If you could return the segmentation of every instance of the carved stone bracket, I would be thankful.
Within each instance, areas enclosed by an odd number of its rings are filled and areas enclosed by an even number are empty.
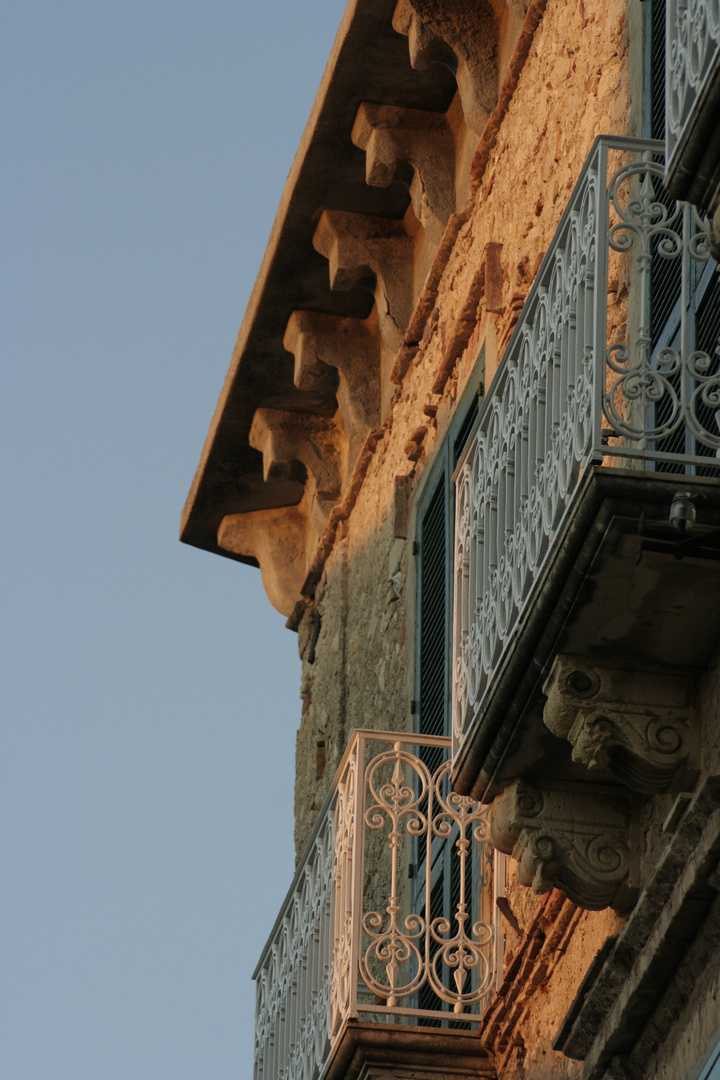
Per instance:
[[[255,412],[249,435],[250,445],[263,453],[263,476],[266,481],[278,477],[304,480],[301,474],[306,469],[307,480],[306,489],[310,521],[318,535],[322,533],[331,509],[341,495],[340,465],[341,433],[333,419],[314,415],[262,408]]]
[[[517,780],[494,802],[490,835],[493,846],[518,860],[518,881],[541,894],[557,886],[569,899],[583,908],[598,910],[610,906],[623,911],[633,905],[637,895],[637,861],[631,836],[632,802],[614,790],[569,786],[541,789]]]
[[[284,347],[295,356],[294,384],[303,390],[311,390],[332,380],[337,382],[337,401],[350,442],[350,466],[352,466],[369,431],[377,428],[380,422],[380,399],[381,341],[375,312],[365,321],[304,311],[294,311],[289,319],[284,338]]]
[[[432,242],[439,245],[451,214],[455,211],[455,151],[452,132],[445,114],[363,102],[359,108],[352,134],[352,141],[366,152],[366,180],[370,186],[386,187],[392,182],[399,166],[409,163],[414,173],[410,189],[414,214]]]
[[[322,212],[313,239],[314,248],[329,260],[330,285],[333,290],[348,291],[369,271],[376,276],[375,298],[381,335],[389,349],[394,353],[399,349],[414,306],[413,273],[413,240],[406,231],[402,221],[349,212],[335,210]]]
[[[272,605],[285,616],[290,615],[300,595],[309,564],[308,544],[316,538],[309,524],[306,501],[294,506],[228,515],[222,519],[217,536],[218,547],[239,555],[253,557],[258,561],[265,590]]]
[[[544,687],[547,698],[543,716],[545,724],[554,734],[571,742],[573,759],[590,769],[605,768],[633,790],[650,794],[666,791],[670,787],[692,787],[698,772],[692,768],[696,741],[690,724],[694,715],[691,680],[686,673],[634,667],[630,669],[605,663],[596,664],[583,657],[558,655]]]
[[[481,135],[489,116],[498,101],[498,16],[493,8],[504,9],[505,3],[501,0],[495,5],[484,0],[454,0],[450,3],[433,0],[398,0],[393,17],[393,28],[409,38],[411,65],[420,71],[433,62],[441,62],[454,69],[466,124],[477,134]]]

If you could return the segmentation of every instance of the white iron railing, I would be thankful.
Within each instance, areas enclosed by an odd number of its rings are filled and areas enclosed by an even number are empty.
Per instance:
[[[720,61],[720,0],[666,0],[666,143],[668,176],[674,173],[686,147],[698,114],[704,107],[711,81],[716,78]]]
[[[673,201],[663,190],[663,143],[601,136],[593,146],[534,283],[456,472],[456,491],[453,707],[453,760],[457,755],[529,604],[555,539],[573,504],[583,471],[592,463],[677,472],[720,472],[720,377],[717,354],[697,350],[692,338],[691,295],[702,275],[710,273],[705,226],[693,207]],[[673,333],[658,333],[653,305],[672,314]]]
[[[316,1080],[349,1019],[362,1018],[379,1023],[466,1025],[476,1022],[494,984],[494,958],[499,948],[493,891],[503,885],[493,880],[493,860],[489,843],[487,809],[450,791],[450,738],[358,730],[354,733],[319,821],[256,970],[255,1080]],[[438,867],[447,875],[446,893],[454,902],[436,914]]]

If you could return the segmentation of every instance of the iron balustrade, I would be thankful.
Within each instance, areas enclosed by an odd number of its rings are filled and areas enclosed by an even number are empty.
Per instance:
[[[667,176],[674,174],[693,134],[693,128],[700,112],[705,106],[713,80],[719,78],[720,58],[720,0],[666,0],[666,121]]]
[[[594,144],[530,292],[455,473],[456,491],[453,675],[453,760],[458,754],[529,605],[555,539],[568,516],[583,473],[591,464],[622,465],[644,470],[713,474],[720,472],[720,377],[717,344],[698,349],[693,330],[698,288],[712,286],[716,268],[708,256],[706,225],[692,206],[674,201],[663,189],[663,143],[601,136]]]
[[[492,865],[487,808],[450,791],[450,738],[358,730],[353,735],[316,826],[256,970],[255,1080],[316,1080],[350,1019],[411,1025],[432,1023],[465,1031],[477,1022],[495,982],[495,957],[501,941],[492,892],[504,884],[486,869]],[[441,853],[455,861],[456,904],[438,917],[431,914],[431,872],[426,872]],[[419,1008],[419,995],[425,986],[431,989],[436,1008]],[[418,900],[418,870],[425,881]]]

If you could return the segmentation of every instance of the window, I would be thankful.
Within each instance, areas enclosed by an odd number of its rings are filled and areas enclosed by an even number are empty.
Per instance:
[[[454,500],[453,473],[463,447],[477,418],[479,407],[479,376],[484,364],[481,355],[476,373],[458,406],[446,438],[418,496],[416,556],[418,621],[416,646],[415,685],[415,702],[416,730],[422,734],[451,735],[451,684]]]
[[[484,367],[482,354],[475,373],[458,406],[446,437],[422,484],[417,503],[416,578],[417,585],[416,604],[417,617],[414,713],[417,733],[449,736],[451,731],[452,673],[452,628],[454,504],[453,472],[479,412],[480,376]],[[457,834],[453,833],[448,839],[435,845],[432,856],[430,912],[425,912],[427,865],[417,866],[413,909],[431,920],[443,917],[454,923],[460,897],[459,860],[452,857]],[[493,924],[493,851],[486,843],[471,864],[471,920]],[[428,1010],[449,1011],[450,1007],[439,999],[426,984],[418,991],[418,1007]],[[424,762],[433,773],[444,759],[442,750],[422,750]],[[464,1021],[438,1019],[433,1023],[464,1027]]]

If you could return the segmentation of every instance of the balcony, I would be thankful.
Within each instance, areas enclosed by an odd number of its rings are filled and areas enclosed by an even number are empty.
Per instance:
[[[706,226],[694,207],[674,201],[664,189],[663,143],[602,137],[595,142],[531,290],[455,474],[456,496],[453,703],[453,783],[457,790],[487,801],[544,755],[549,733],[542,723],[543,685],[559,651],[622,663],[673,665],[690,670],[701,670],[720,639],[718,560],[720,556],[720,378],[717,312],[720,308],[717,267],[708,254]],[[570,764],[564,762],[562,779],[576,779]],[[607,782],[614,778],[599,768],[594,774]]]
[[[716,0],[666,0],[666,105],[667,185],[673,194],[708,209],[716,209],[718,196],[720,153],[720,137],[717,121],[720,110],[720,6]]]
[[[256,970],[255,1079],[260,1080],[294,1080],[353,1075],[349,1063],[366,1053],[399,1054],[402,1064],[426,1064],[433,1054],[452,1059],[459,1075],[494,1076],[474,1031],[493,988],[501,939],[494,917],[496,896],[503,892],[488,839],[488,810],[449,790],[449,739],[356,730]]]

